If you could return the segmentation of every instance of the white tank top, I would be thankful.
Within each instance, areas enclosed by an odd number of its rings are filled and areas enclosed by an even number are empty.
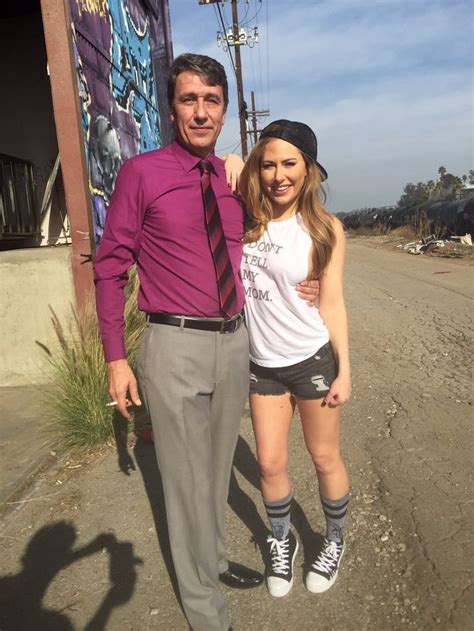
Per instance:
[[[245,311],[250,343],[250,357],[253,362],[263,367],[278,367],[289,366],[309,358],[316,351],[329,341],[329,334],[317,308],[311,307],[298,296],[295,286],[308,278],[309,260],[312,243],[299,213],[287,220],[270,222],[265,233],[257,242],[245,244],[241,270],[246,296]]]

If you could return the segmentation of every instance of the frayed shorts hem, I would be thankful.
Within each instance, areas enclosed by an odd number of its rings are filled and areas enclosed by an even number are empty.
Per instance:
[[[332,383],[337,375],[337,367],[335,357],[329,341],[310,357],[294,365],[282,367],[263,367],[250,361],[250,394],[256,394],[266,396],[276,396],[290,394],[296,399],[307,400],[316,400],[324,398],[329,391]]]

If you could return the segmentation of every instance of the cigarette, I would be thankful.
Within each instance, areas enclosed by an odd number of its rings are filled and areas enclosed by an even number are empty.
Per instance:
[[[106,407],[110,407],[118,405],[118,402],[116,401],[112,401],[107,403],[106,402]]]

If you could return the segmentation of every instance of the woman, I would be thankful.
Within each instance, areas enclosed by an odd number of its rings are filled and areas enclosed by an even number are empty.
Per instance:
[[[320,499],[326,520],[326,534],[322,549],[317,553],[306,577],[306,589],[316,593],[325,591],[334,584],[344,551],[343,530],[349,499],[349,479],[339,451],[340,407],[349,397],[351,392],[347,322],[343,294],[344,235],[341,223],[325,211],[322,184],[328,175],[317,159],[317,140],[311,129],[303,123],[280,120],[272,123],[264,129],[241,174],[240,187],[249,215],[249,224],[246,232],[242,270],[246,293],[246,318],[249,331],[251,363],[250,406],[261,475],[261,489],[272,532],[267,541],[270,563],[267,569],[267,585],[271,596],[280,597],[289,593],[293,583],[293,566],[299,544],[290,528],[291,506],[293,494],[288,474],[288,435],[295,405],[300,413],[305,443],[314,464],[319,484]],[[319,279],[319,309],[310,308],[296,296],[295,285],[311,277]]]

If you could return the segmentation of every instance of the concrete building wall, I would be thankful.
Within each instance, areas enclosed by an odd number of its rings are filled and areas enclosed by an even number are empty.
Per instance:
[[[0,276],[2,280],[2,295],[0,306],[0,386],[16,386],[37,383],[46,383],[48,379],[45,373],[45,353],[39,346],[36,341],[53,348],[58,343],[51,322],[50,304],[64,325],[71,320],[71,305],[74,301],[74,291],[71,267],[71,260],[72,249],[68,246],[53,248],[36,248],[3,252],[0,258]]]
[[[4,90],[0,104],[0,152],[32,161],[36,168],[38,208],[59,148],[72,247],[9,250],[0,253],[1,298],[0,303],[0,385],[18,385],[47,382],[42,353],[36,341],[48,346],[56,342],[48,305],[52,306],[62,322],[71,316],[71,302],[83,307],[93,286],[92,263],[95,253],[95,238],[100,236],[99,213],[105,216],[106,204],[118,163],[116,153],[120,147],[120,161],[140,151],[148,150],[171,138],[171,128],[165,129],[164,121],[168,120],[165,92],[167,70],[172,58],[168,0],[101,0],[97,2],[82,0],[37,0],[38,11],[21,11],[22,3],[13,11],[0,11],[0,68]],[[92,47],[93,55],[85,53],[86,45]]]
[[[58,150],[49,78],[47,72],[47,62],[41,14],[39,6],[36,12],[0,20],[0,75],[2,83],[2,97],[0,101],[0,153],[31,161],[35,167],[37,211],[39,211],[47,180],[54,164]]]

